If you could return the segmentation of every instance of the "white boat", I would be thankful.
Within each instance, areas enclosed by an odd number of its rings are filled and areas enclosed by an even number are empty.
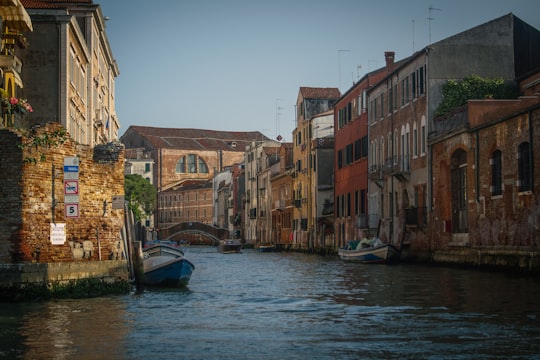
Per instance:
[[[338,250],[338,254],[342,260],[355,261],[367,264],[380,263],[393,263],[399,261],[400,255],[400,251],[394,244],[383,244],[379,242],[371,246],[363,246],[362,242],[355,241],[357,242],[350,241],[347,247]]]

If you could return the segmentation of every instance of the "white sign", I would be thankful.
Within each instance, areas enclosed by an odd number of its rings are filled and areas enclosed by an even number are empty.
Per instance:
[[[64,172],[64,180],[77,180],[79,177],[79,172]]]
[[[50,238],[52,245],[62,245],[65,243],[66,239],[65,227],[65,223],[51,223],[50,226]]]
[[[65,214],[66,218],[78,218],[79,216],[79,204],[77,203],[73,203],[75,204],[65,204]]]
[[[67,195],[78,195],[79,193],[79,185],[78,180],[64,180],[64,194]]]
[[[73,165],[78,167],[79,163],[79,158],[77,157],[65,157],[64,160],[64,166],[71,166]]]
[[[64,195],[64,203],[67,204],[79,204],[79,195]]]

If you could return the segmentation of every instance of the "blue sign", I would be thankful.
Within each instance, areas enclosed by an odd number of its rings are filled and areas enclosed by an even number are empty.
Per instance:
[[[64,168],[64,172],[79,172],[79,167],[78,165],[74,165],[66,166],[65,164]]]

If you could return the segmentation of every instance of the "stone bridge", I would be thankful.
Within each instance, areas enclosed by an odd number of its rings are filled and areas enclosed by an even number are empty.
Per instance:
[[[159,230],[159,240],[180,241],[185,240],[194,245],[217,245],[220,240],[229,238],[229,231],[225,229],[220,228],[210,225],[198,222],[186,222],[180,223]]]

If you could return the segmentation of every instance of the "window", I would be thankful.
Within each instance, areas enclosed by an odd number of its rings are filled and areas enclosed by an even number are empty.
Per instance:
[[[367,157],[368,155],[368,137],[366,134],[361,140],[361,157]]]
[[[529,191],[531,190],[531,164],[530,147],[528,142],[524,142],[519,145],[518,152],[518,187],[520,192]]]
[[[381,118],[384,117],[384,93],[380,95],[380,116]]]
[[[353,146],[352,144],[348,144],[346,147],[345,159],[345,163],[346,165],[352,163],[353,159]]]
[[[342,168],[343,164],[343,160],[342,162],[343,156],[343,150],[339,150],[337,156],[338,169]]]
[[[365,214],[366,212],[366,190],[362,189],[360,192],[360,212],[361,214]]]
[[[491,195],[493,196],[502,195],[502,156],[500,150],[494,151],[490,160],[491,168]]]
[[[413,157],[417,157],[418,155],[418,132],[416,124],[416,121],[413,125]]]
[[[186,172],[185,161],[185,157],[181,157],[177,163],[176,166],[176,173],[184,173]]]
[[[409,101],[410,94],[409,83],[409,77],[407,77],[401,81],[401,104],[402,106],[408,103]]]
[[[422,116],[421,123],[421,134],[420,132],[421,140],[421,155],[425,155],[426,153],[426,129],[425,116]]]
[[[145,172],[149,172],[151,170],[150,165],[149,163],[145,163]]]
[[[362,149],[361,144],[361,140],[359,139],[354,142],[354,161],[359,160],[361,157],[361,153]]]
[[[347,216],[350,217],[351,215],[351,194],[349,193],[347,193]]]
[[[200,156],[198,160],[198,165],[199,173],[208,173],[208,167],[205,162]]]
[[[189,154],[187,157],[188,172],[191,173],[196,173],[196,155],[193,154]]]
[[[354,210],[355,215],[358,215],[359,207],[359,195],[358,191],[359,190],[355,191],[355,203],[354,207],[355,211]]]

